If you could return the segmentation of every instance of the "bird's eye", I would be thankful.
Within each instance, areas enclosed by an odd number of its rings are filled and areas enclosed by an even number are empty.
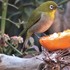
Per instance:
[[[50,5],[49,9],[50,8],[52,10],[54,8],[53,5]]]

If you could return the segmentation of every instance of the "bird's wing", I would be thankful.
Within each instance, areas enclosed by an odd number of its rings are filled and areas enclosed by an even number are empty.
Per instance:
[[[41,17],[41,12],[37,11],[37,14],[36,11],[34,11],[28,20],[28,24],[27,22],[26,27],[28,29],[32,26],[37,22],[38,22],[38,21]]]

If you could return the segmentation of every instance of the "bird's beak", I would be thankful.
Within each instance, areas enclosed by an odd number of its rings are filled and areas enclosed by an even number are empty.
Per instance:
[[[60,12],[62,12],[64,11],[64,8],[60,5],[58,6],[57,7]]]
[[[62,5],[58,5],[60,6],[57,6],[57,8],[62,9],[63,8]]]

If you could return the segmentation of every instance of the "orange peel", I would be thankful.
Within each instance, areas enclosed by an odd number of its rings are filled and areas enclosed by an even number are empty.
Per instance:
[[[70,29],[64,31],[63,32],[55,33],[54,33],[48,36],[44,36],[39,39],[39,41],[42,46],[50,51],[52,51],[62,49],[70,48]]]

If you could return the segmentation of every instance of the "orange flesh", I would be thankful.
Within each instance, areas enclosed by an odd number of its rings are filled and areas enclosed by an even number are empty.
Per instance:
[[[59,49],[63,49],[70,48],[70,35],[66,35],[64,36],[63,36],[59,38],[59,37],[52,39],[48,38],[51,36],[45,36],[40,38],[39,41],[42,46],[50,51],[58,50]],[[67,31],[66,30],[66,32],[67,32]],[[61,34],[61,33],[60,32],[60,34]]]

